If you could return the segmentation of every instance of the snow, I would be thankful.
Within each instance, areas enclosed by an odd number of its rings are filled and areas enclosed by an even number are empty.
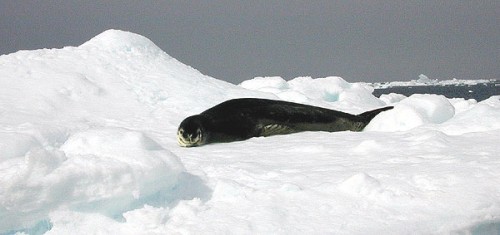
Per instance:
[[[455,108],[449,101],[447,98],[441,95],[427,95],[415,94],[395,104],[391,102],[391,105],[395,105],[394,112],[380,113],[376,120],[384,120],[383,122],[375,121],[371,122],[365,130],[392,131],[404,131],[409,130],[421,125],[434,123],[437,124],[445,122],[452,118],[455,114]]]
[[[372,95],[373,89],[371,86],[360,83],[349,83],[340,77],[332,77],[318,78],[314,79],[310,77],[300,77],[287,81],[280,77],[259,77],[242,82],[240,86],[246,89],[272,93],[281,99],[296,102],[331,108],[336,108],[351,109],[357,112],[368,109],[378,107],[385,103]],[[361,107],[356,107],[361,105]]]
[[[370,84],[350,83],[339,77],[314,78],[302,77],[287,81],[279,77],[260,77],[234,85],[209,77],[169,56],[148,39],[137,34],[116,30],[108,30],[77,47],[21,51],[0,57],[0,233],[61,234],[386,234],[499,234],[500,227],[500,95],[480,102],[428,94],[407,96],[392,94],[374,98]],[[198,113],[222,101],[238,97],[256,97],[294,101],[355,113],[389,105],[396,107],[376,117],[363,132],[308,132],[191,148],[178,147],[175,136],[178,124],[187,116]]]

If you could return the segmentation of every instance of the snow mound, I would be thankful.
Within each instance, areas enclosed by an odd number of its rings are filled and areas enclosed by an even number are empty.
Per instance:
[[[374,118],[364,130],[391,131],[405,131],[426,124],[440,124],[452,118],[455,114],[455,109],[448,99],[443,96],[437,95],[425,95],[415,94],[395,104],[394,109],[381,113]]]
[[[406,96],[399,94],[391,93],[389,94],[382,94],[379,99],[385,103],[385,104],[390,105],[400,102],[402,100],[407,98]]]
[[[449,99],[450,103],[454,106],[455,110],[455,114],[458,114],[464,111],[466,111],[474,107],[477,103],[478,102],[474,99],[468,99],[468,100],[461,98],[451,98],[453,99]]]
[[[283,78],[279,77],[256,77],[256,78],[249,80],[243,81],[240,85],[241,87],[252,90],[258,90],[266,92],[277,93],[281,92],[282,90],[289,89],[289,85],[288,84]]]
[[[228,99],[242,96],[251,97],[266,97],[271,98],[276,96],[246,90],[228,83],[203,75],[198,71],[174,59],[154,45],[149,39],[133,33],[116,30],[108,30],[78,47],[66,47],[62,49],[47,49],[31,51],[22,51],[7,55],[0,56],[1,71],[0,84],[0,111],[9,112],[10,116],[0,116],[0,121],[16,124],[30,122],[33,113],[50,122],[55,118],[71,122],[84,119],[94,122],[108,121],[126,123],[130,120],[140,118],[142,113],[155,112],[157,117],[167,115],[172,117],[168,120],[177,124],[184,118],[180,114],[185,112],[198,113],[215,104]]]
[[[439,128],[444,131],[451,134],[458,135],[466,133],[475,132],[482,132],[492,130],[496,131],[500,130],[500,96],[493,96],[488,99],[475,104],[475,102],[471,103],[467,102],[467,109],[461,112],[456,115],[450,120],[442,124]]]
[[[159,47],[146,37],[136,34],[124,31],[111,29],[104,32],[96,36],[90,40],[81,45],[80,48],[86,50],[91,50],[95,51],[106,50],[116,52],[129,52],[134,53],[149,54],[154,56],[164,53]]]
[[[272,93],[284,100],[295,102],[311,104],[327,107],[334,108],[348,109],[354,106],[361,106],[365,109],[378,107],[385,104],[372,95],[373,89],[371,86],[360,83],[349,83],[340,77],[332,77],[318,78],[314,79],[310,77],[298,77],[286,82],[282,77],[257,77],[243,82],[239,85],[246,89]],[[362,111],[353,109],[352,112],[360,112]]]
[[[409,106],[415,110],[420,113],[426,123],[442,123],[448,120],[454,116],[455,112],[453,105],[449,102],[447,98],[441,95],[423,95],[417,94],[411,96],[407,99],[401,101],[398,105],[404,105]]]
[[[363,173],[359,173],[350,177],[342,182],[338,185],[338,189],[345,193],[353,195],[357,197],[364,198],[375,201],[384,202],[389,202],[400,199],[405,200],[410,199],[405,195],[399,195],[395,192],[383,186],[381,182],[377,179],[369,174]]]
[[[30,141],[24,141],[32,146],[22,158],[16,158],[1,163],[0,168],[4,173],[0,183],[4,188],[0,193],[0,231],[15,228],[20,228],[24,225],[32,223],[47,217],[50,212],[59,207],[73,208],[74,210],[94,212],[113,217],[136,206],[148,202],[148,198],[156,193],[171,190],[178,182],[179,174],[183,172],[184,168],[178,157],[163,148],[157,143],[142,133],[119,128],[100,128],[93,130],[81,131],[70,136],[66,142],[59,148],[45,148]]]
[[[370,196],[375,194],[379,194],[383,192],[383,190],[379,181],[371,176],[365,173],[360,173],[355,175],[354,175],[347,179],[339,185],[339,189],[345,192],[355,194]]]

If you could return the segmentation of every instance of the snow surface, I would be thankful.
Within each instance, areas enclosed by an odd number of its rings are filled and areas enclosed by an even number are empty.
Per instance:
[[[110,29],[78,47],[24,51],[0,56],[0,233],[59,234],[375,234],[499,234],[500,228],[500,96],[482,101],[451,99],[436,95],[384,95],[379,99],[370,94],[374,88],[364,83],[350,83],[338,77],[317,78],[303,77],[287,81],[277,77],[251,79],[237,86],[204,75],[169,56],[148,39],[136,34]],[[363,132],[308,132],[192,148],[177,147],[175,134],[178,125],[186,116],[198,113],[222,101],[238,97],[259,97],[300,102],[356,113],[392,104],[394,109],[378,115]]]

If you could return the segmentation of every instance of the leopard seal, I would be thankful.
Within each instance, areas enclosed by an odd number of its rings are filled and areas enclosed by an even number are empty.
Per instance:
[[[325,108],[307,105],[284,101],[252,98],[240,98],[226,101],[219,104],[197,115],[189,116],[180,123],[177,134],[177,139],[180,146],[185,147],[193,147],[213,143],[220,143],[245,140],[254,137],[289,134],[306,131],[324,131],[329,132],[344,131],[348,130],[353,131],[361,131],[378,113],[394,108],[390,106],[365,112],[358,115],[355,115]]]

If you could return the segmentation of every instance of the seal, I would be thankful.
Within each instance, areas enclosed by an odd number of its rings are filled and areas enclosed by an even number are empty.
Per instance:
[[[213,143],[220,143],[245,140],[254,137],[289,134],[306,131],[324,131],[328,132],[345,131],[362,131],[367,124],[379,113],[394,108],[390,106],[370,111],[355,115],[325,108],[284,101],[252,98],[242,98],[238,99],[234,99],[223,102],[199,114],[188,117],[181,122],[177,134],[178,144],[183,147],[193,147]]]

